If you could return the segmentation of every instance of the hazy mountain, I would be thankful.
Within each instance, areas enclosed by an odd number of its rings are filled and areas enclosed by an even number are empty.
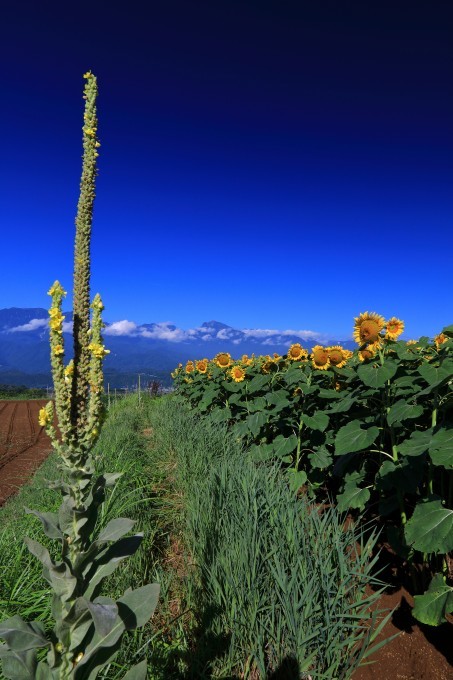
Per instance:
[[[235,329],[223,323],[213,320],[202,323],[199,327],[185,330],[168,323],[150,323],[139,325],[129,321],[121,321],[105,324],[104,341],[110,352],[105,361],[106,380],[118,387],[136,381],[137,373],[143,373],[143,380],[147,381],[157,377],[166,383],[170,382],[169,372],[180,362],[203,357],[211,358],[221,351],[230,352],[234,358],[245,354],[260,354],[285,353],[291,343],[299,342],[308,349],[318,343],[342,344],[353,349],[353,341],[338,341],[320,336],[311,331],[302,331],[262,329]],[[0,383],[23,384],[34,386],[50,384],[50,369],[47,318],[47,310],[39,308],[0,309]],[[71,312],[65,312],[64,333],[67,360],[72,357]]]

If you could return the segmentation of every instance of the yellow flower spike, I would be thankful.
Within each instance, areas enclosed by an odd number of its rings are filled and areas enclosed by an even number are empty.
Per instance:
[[[402,320],[395,318],[397,317],[393,317],[386,322],[386,330],[385,337],[386,339],[395,340],[403,333],[405,324]]]
[[[239,366],[235,366],[229,371],[230,375],[236,383],[242,382],[245,378],[246,372],[244,369]]]
[[[39,410],[38,418],[38,422],[41,427],[45,427],[49,421],[49,415],[45,407],[44,407]]]
[[[321,370],[325,370],[330,366],[329,354],[328,350],[322,346],[318,345],[312,348],[312,365],[317,369]]]
[[[62,345],[61,344],[57,344],[53,349],[53,354],[56,356],[63,355],[64,353],[64,349]]]
[[[380,333],[385,325],[385,319],[380,315],[374,312],[364,312],[354,319],[354,330],[353,335],[356,342],[361,345],[365,343],[375,344],[380,343],[381,338]]]
[[[83,74],[83,78],[86,79],[88,79],[92,77],[92,75],[91,71],[87,71],[87,72]]]

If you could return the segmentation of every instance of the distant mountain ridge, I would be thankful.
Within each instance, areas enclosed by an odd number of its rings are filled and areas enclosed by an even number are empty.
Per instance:
[[[139,373],[157,377],[166,383],[170,382],[169,372],[180,362],[203,357],[211,358],[221,351],[228,351],[236,358],[244,354],[260,354],[285,353],[290,344],[298,342],[308,350],[316,344],[341,344],[352,349],[356,345],[351,341],[339,341],[327,338],[310,331],[301,331],[262,329],[236,329],[216,320],[206,321],[196,328],[185,330],[169,323],[149,323],[138,325],[132,322],[125,320],[106,324],[104,332],[105,343],[110,352],[105,361],[105,372],[118,387],[127,379]],[[50,368],[47,321],[49,312],[42,308],[10,308],[0,310],[0,383],[40,385],[50,382]],[[72,358],[72,338],[68,335],[71,328],[72,312],[65,312],[64,333],[66,341],[66,359]]]

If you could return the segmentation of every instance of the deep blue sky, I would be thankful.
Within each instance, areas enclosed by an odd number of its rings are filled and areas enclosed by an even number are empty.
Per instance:
[[[2,237],[0,288],[0,307],[48,306],[47,290],[55,278],[71,289],[74,222],[81,166],[84,71],[91,69],[98,76],[100,156],[93,233],[93,291],[103,294],[107,320],[172,321],[185,329],[214,318],[239,328],[307,329],[342,337],[350,336],[354,316],[367,309],[406,320],[406,337],[432,335],[453,321],[453,163],[453,9],[450,2],[410,1],[303,2],[230,0],[186,1],[136,2],[15,2],[3,5],[0,31],[2,156],[0,189]]]

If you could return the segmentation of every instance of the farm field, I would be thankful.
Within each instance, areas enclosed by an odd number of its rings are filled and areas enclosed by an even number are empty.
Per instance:
[[[0,507],[15,492],[46,458],[50,450],[50,441],[43,428],[38,425],[38,412],[45,404],[47,400],[0,400]]]

